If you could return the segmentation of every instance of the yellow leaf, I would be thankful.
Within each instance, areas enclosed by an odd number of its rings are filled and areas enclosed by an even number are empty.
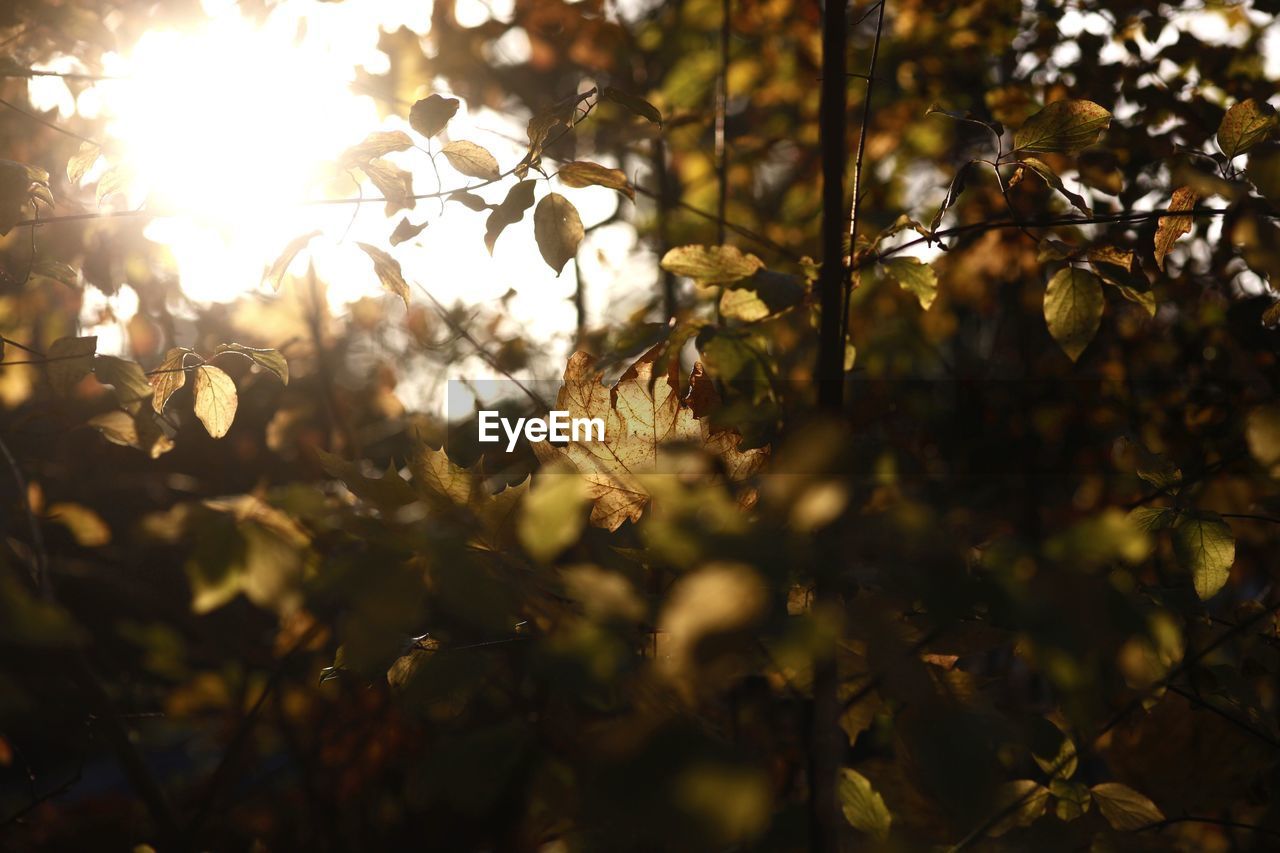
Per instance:
[[[497,180],[501,174],[498,162],[488,150],[477,144],[467,141],[454,141],[443,146],[441,152],[455,170],[464,175],[490,181]]]
[[[1165,820],[1165,816],[1150,799],[1129,787],[1118,783],[1102,783],[1092,787],[1091,791],[1103,816],[1114,829],[1124,832],[1138,831]]]
[[[624,193],[629,199],[634,200],[635,192],[622,170],[608,168],[590,161],[576,161],[564,165],[555,176],[565,185],[574,188],[581,188],[594,185],[614,189]]]
[[[194,384],[194,411],[205,427],[210,436],[216,439],[224,436],[233,423],[238,404],[238,396],[234,381],[224,372],[215,366],[204,364],[196,368]]]
[[[671,249],[662,257],[661,266],[665,271],[695,279],[703,285],[727,284],[751,276],[764,267],[763,262],[754,255],[742,252],[733,246],[725,245],[715,246],[689,245]]]
[[[1105,305],[1101,285],[1097,276],[1086,270],[1069,267],[1058,272],[1050,281],[1045,293],[1044,313],[1050,333],[1072,361],[1076,361],[1097,332]]]
[[[1259,142],[1270,136],[1277,126],[1278,120],[1275,109],[1265,102],[1260,103],[1252,98],[1233,105],[1225,114],[1221,122],[1216,135],[1218,144],[1223,153],[1229,160],[1247,151]]]
[[[584,228],[576,207],[563,196],[556,193],[550,193],[539,202],[534,214],[534,231],[536,242],[545,261],[559,275],[568,261],[574,257],[584,237]]]
[[[186,381],[185,357],[194,352],[186,347],[171,348],[163,361],[150,376],[149,380],[154,392],[152,402],[153,408],[157,414],[162,413],[167,402],[174,393],[183,387]]]
[[[87,337],[67,337],[54,341],[46,353],[48,375],[52,386],[59,394],[68,394],[93,369],[93,359],[96,349],[97,336]]]
[[[366,243],[356,243],[373,260],[375,272],[384,288],[402,299],[407,308],[409,304],[409,288],[404,278],[399,262],[386,252]]]
[[[69,530],[78,544],[84,547],[98,547],[108,544],[111,540],[111,530],[101,516],[92,509],[76,503],[56,503],[49,506],[48,515]]]

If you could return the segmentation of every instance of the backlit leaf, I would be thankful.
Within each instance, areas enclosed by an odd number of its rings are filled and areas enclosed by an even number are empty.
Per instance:
[[[153,460],[173,449],[173,442],[161,429],[154,415],[145,409],[133,415],[121,410],[114,410],[97,415],[88,421],[88,425],[96,429],[110,442],[145,451]]]
[[[489,181],[496,181],[501,175],[498,162],[490,152],[481,146],[468,141],[454,141],[443,146],[441,152],[455,170],[465,175]]]
[[[51,385],[59,394],[68,394],[93,368],[93,360],[96,350],[97,336],[86,337],[64,337],[53,342],[46,353],[47,369]]]
[[[965,189],[968,176],[977,165],[975,161],[970,161],[961,166],[950,183],[946,197],[931,222],[929,230],[932,232],[938,229],[947,210],[954,206]]]
[[[120,407],[134,414],[143,408],[143,403],[153,398],[153,387],[138,363],[111,356],[98,355],[94,360],[94,372],[97,379],[104,384],[113,386]]]
[[[406,217],[400,221],[390,236],[389,241],[392,246],[395,246],[412,239],[422,232],[428,225],[428,221],[423,221],[421,224],[415,225]]]
[[[101,155],[101,150],[98,145],[88,141],[82,142],[77,152],[68,161],[66,172],[69,181],[73,187],[78,186],[83,177],[92,167]]]
[[[763,262],[754,255],[742,252],[732,245],[689,245],[674,248],[668,251],[661,260],[661,265],[664,270],[694,279],[701,285],[719,285],[728,284],[750,276],[764,267]]]
[[[1259,142],[1264,140],[1272,134],[1280,122],[1275,109],[1265,102],[1259,102],[1251,98],[1237,103],[1227,110],[1219,126],[1216,136],[1219,147],[1227,158],[1231,159],[1247,151]]]
[[[609,168],[593,162],[585,161],[575,161],[562,166],[556,176],[566,187],[581,188],[594,185],[618,190],[633,201],[636,193],[621,170]]]
[[[1119,783],[1102,783],[1091,787],[1091,792],[1103,816],[1114,829],[1123,832],[1131,832],[1138,831],[1165,820],[1165,816],[1155,804],[1147,797],[1127,786]]]
[[[549,193],[539,202],[534,214],[534,233],[537,244],[544,260],[559,275],[567,262],[573,258],[584,236],[583,224],[575,206],[564,197],[556,193]]]
[[[256,364],[274,375],[284,384],[288,385],[289,375],[288,364],[284,357],[278,350],[269,348],[255,348],[236,343],[224,343],[217,346],[214,353],[234,352],[249,359]]]
[[[313,238],[319,235],[322,231],[316,230],[299,236],[290,241],[264,274],[264,278],[269,280],[275,290],[279,290],[283,277],[296,256]]]
[[[79,284],[79,275],[76,269],[63,262],[48,259],[44,259],[35,263],[32,267],[30,275],[52,279],[69,287],[76,288]]]
[[[533,203],[535,181],[525,180],[514,185],[509,191],[503,202],[494,207],[486,222],[485,244],[490,254],[493,253],[496,241],[505,228],[522,220],[525,212]]]
[[[187,348],[178,347],[169,350],[161,364],[148,377],[154,392],[152,403],[154,411],[158,414],[162,412],[170,397],[185,384],[187,376],[186,365],[186,356],[194,351]]]
[[[1031,116],[1014,134],[1014,147],[1016,151],[1034,153],[1055,152],[1074,153],[1096,142],[1101,132],[1109,126],[1111,115],[1109,111],[1093,102],[1081,99],[1069,99],[1052,102]]]
[[[225,436],[233,423],[238,405],[238,396],[236,387],[231,377],[220,369],[212,365],[205,364],[195,368],[194,389],[194,411],[211,437],[216,439]]]
[[[1000,786],[996,794],[995,803],[1005,808],[1018,801],[1020,805],[993,827],[989,834],[993,837],[998,837],[1015,828],[1028,826],[1033,823],[1045,813],[1050,796],[1048,789],[1032,780],[1023,779],[1010,782]]]
[[[1235,555],[1235,540],[1230,526],[1215,513],[1187,513],[1182,516],[1174,529],[1173,538],[1175,552],[1183,566],[1191,572],[1195,590],[1201,600],[1206,600],[1214,596],[1226,583],[1229,578]]]
[[[1165,267],[1165,258],[1180,237],[1191,231],[1194,219],[1190,216],[1166,216],[1160,218],[1154,238],[1154,253],[1157,266],[1163,271]],[[1190,189],[1182,186],[1173,193],[1168,209],[1174,211],[1189,210],[1195,206],[1198,196]]]
[[[73,503],[54,503],[49,506],[47,512],[48,517],[68,529],[79,546],[90,548],[100,547],[111,542],[111,530],[99,514],[92,509],[81,504]]]
[[[927,310],[936,298],[938,283],[936,275],[931,267],[917,258],[901,257],[893,257],[882,262],[882,266],[886,274],[898,282],[901,287],[914,295],[918,300],[922,308]]]
[[[341,157],[341,163],[355,165],[363,164],[393,152],[409,150],[414,144],[412,138],[402,131],[376,131],[371,133],[360,143],[345,150]]]
[[[538,474],[536,482],[521,504],[516,527],[521,544],[532,557],[541,562],[548,562],[579,539],[587,521],[585,510],[590,501],[586,480],[570,467],[549,466]]]
[[[887,840],[892,822],[892,817],[881,795],[874,790],[869,780],[861,774],[849,768],[841,768],[838,784],[837,795],[843,815],[851,826],[882,841]]]
[[[1105,304],[1100,281],[1096,275],[1085,270],[1069,267],[1058,272],[1050,281],[1046,290],[1044,302],[1044,313],[1050,333],[1072,361],[1076,361],[1095,335],[1099,327]]]
[[[1046,163],[1038,158],[1032,157],[1027,157],[1018,162],[1031,169],[1044,180],[1046,184],[1064,196],[1075,207],[1087,216],[1093,215],[1090,208],[1082,196],[1066,188],[1061,179],[1053,169]]]
[[[408,308],[410,294],[408,285],[404,278],[399,262],[385,251],[366,243],[358,242],[357,245],[373,260],[375,272],[384,289],[400,297]]]
[[[27,167],[23,164],[8,160],[0,159],[0,235],[7,234],[17,223],[23,219],[30,201],[32,181]]]
[[[111,195],[119,193],[126,193],[132,184],[134,179],[133,169],[124,164],[116,164],[106,170],[99,179],[96,192],[97,201],[99,205]]]
[[[606,99],[618,103],[634,113],[661,127],[663,122],[662,116],[659,110],[646,100],[637,96],[606,85],[601,91],[601,95]]]
[[[459,107],[459,100],[452,98],[446,98],[436,94],[431,94],[427,98],[417,101],[410,110],[409,123],[414,130],[426,137],[430,138],[439,133],[456,113]]]
[[[360,168],[381,193],[385,201],[385,212],[388,217],[402,209],[413,209],[416,205],[412,182],[412,174],[385,160],[380,159],[361,164]]]
[[[1060,820],[1066,823],[1076,819],[1087,813],[1092,803],[1092,796],[1090,790],[1082,783],[1072,782],[1059,778],[1051,781],[1049,785],[1049,791],[1056,798],[1055,813]]]

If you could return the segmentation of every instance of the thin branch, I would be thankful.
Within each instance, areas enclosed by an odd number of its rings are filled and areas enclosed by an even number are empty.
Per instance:
[[[1231,820],[1200,816],[1185,815],[1166,819],[1137,828],[1134,832],[1144,832],[1163,829],[1169,826],[1182,823],[1197,823],[1254,832],[1271,837],[1280,838],[1280,831],[1259,825],[1240,822]]]
[[[1280,749],[1280,742],[1265,732],[1258,729],[1248,722],[1238,718],[1224,709],[1217,706],[1192,692],[1185,690],[1174,684],[1167,685],[1169,691],[1181,696],[1190,702],[1219,716],[1236,727],[1275,749]]]
[[[5,100],[0,99],[0,104],[46,127],[86,143],[94,145],[100,145],[96,141],[65,128],[36,114]]]
[[[48,573],[48,556],[39,522],[30,504],[28,484],[14,456],[6,443],[0,437],[0,452],[8,465],[19,494],[19,500],[27,522],[34,558],[32,569],[32,579],[36,590],[42,598],[49,598],[51,594]]]
[[[719,34],[720,62],[717,84],[715,111],[715,154],[718,182],[717,215],[717,244],[724,244],[726,237],[726,221],[728,186],[728,157],[726,131],[726,114],[729,95],[728,90],[728,78],[732,0],[721,0],[721,25]]]

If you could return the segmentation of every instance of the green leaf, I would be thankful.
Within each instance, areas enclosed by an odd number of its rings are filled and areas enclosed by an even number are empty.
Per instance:
[[[1165,816],[1150,799],[1129,787],[1119,783],[1102,783],[1091,787],[1091,792],[1103,816],[1114,829],[1123,832],[1138,831],[1165,820]]]
[[[101,149],[96,143],[82,142],[76,154],[69,158],[66,171],[68,179],[73,187],[77,187],[85,175],[96,162],[101,155]]]
[[[340,162],[346,165],[361,165],[390,153],[408,150],[413,147],[412,137],[402,131],[377,131],[371,133],[360,143],[345,150],[341,156]]]
[[[185,357],[194,352],[187,348],[179,347],[170,349],[162,362],[148,378],[154,391],[152,403],[154,411],[158,414],[162,413],[170,397],[185,384],[187,376]]]
[[[48,377],[55,391],[64,395],[70,393],[81,380],[91,372],[96,348],[97,336],[86,337],[64,337],[53,342],[46,353]]]
[[[363,250],[373,261],[375,272],[384,289],[400,297],[407,308],[409,304],[410,293],[408,285],[404,278],[399,262],[385,251],[366,243],[357,242],[357,246]]]
[[[559,275],[568,261],[574,257],[584,237],[584,228],[576,207],[564,197],[556,193],[550,193],[539,202],[534,214],[534,229],[535,239],[544,260]]]
[[[1170,528],[1174,526],[1179,514],[1177,510],[1165,507],[1137,507],[1129,513],[1130,523],[1140,530],[1152,532]]]
[[[1153,242],[1155,261],[1162,272],[1165,268],[1165,258],[1176,242],[1181,236],[1191,231],[1194,219],[1190,216],[1166,216],[1159,219]],[[1168,209],[1174,211],[1189,210],[1195,206],[1197,199],[1196,193],[1188,187],[1182,187],[1174,191]]]
[[[401,220],[394,230],[389,239],[390,245],[395,246],[412,239],[422,232],[428,225],[427,221],[422,222],[421,224],[415,225],[406,217]]]
[[[1014,134],[1014,147],[1016,151],[1040,153],[1051,152],[1074,153],[1096,142],[1101,132],[1109,126],[1111,115],[1109,111],[1093,102],[1080,99],[1068,99],[1051,103],[1030,117]]]
[[[153,387],[138,363],[111,356],[98,355],[94,360],[94,373],[99,382],[113,387],[118,401],[122,408],[131,413],[136,413],[143,408],[143,402],[153,398]]]
[[[587,521],[586,508],[590,502],[586,480],[575,471],[558,470],[550,465],[537,475],[534,486],[521,504],[516,525],[517,535],[524,548],[536,561],[547,563],[579,539]]]
[[[427,98],[417,101],[410,110],[409,121],[411,128],[429,139],[442,131],[449,121],[456,113],[459,107],[459,100],[452,98],[446,98],[436,94],[431,94]]]
[[[289,380],[289,371],[287,361],[278,350],[270,348],[255,348],[236,343],[224,343],[217,346],[215,353],[233,352],[247,358],[260,367],[275,375],[283,384],[287,385]]]
[[[1260,103],[1253,99],[1247,99],[1232,106],[1225,114],[1217,131],[1217,140],[1219,148],[1229,160],[1245,152],[1271,135],[1279,122],[1275,109],[1265,102]]]
[[[635,114],[661,127],[663,123],[663,119],[659,110],[646,100],[637,96],[612,87],[606,86],[601,91],[601,95],[606,99],[618,103]]]
[[[1058,175],[1048,164],[1038,158],[1028,157],[1019,161],[1021,165],[1031,169],[1044,180],[1046,184],[1064,196],[1075,207],[1088,216],[1092,215],[1091,210],[1084,198],[1080,195],[1067,189]]]
[[[851,826],[882,841],[887,840],[892,822],[892,817],[881,795],[873,789],[868,779],[856,771],[848,768],[841,768],[837,794],[842,811],[846,819]]]
[[[503,202],[493,208],[486,222],[486,233],[484,239],[488,251],[492,255],[496,241],[505,228],[522,220],[526,210],[533,205],[535,180],[524,180],[514,185],[509,191]]]
[[[1049,791],[1057,800],[1055,812],[1059,819],[1065,822],[1069,822],[1082,816],[1089,810],[1092,800],[1091,792],[1084,784],[1072,782],[1061,779],[1053,779],[1049,785]]]
[[[315,237],[319,235],[321,231],[315,230],[295,238],[288,243],[282,252],[266,271],[263,279],[270,279],[273,289],[279,290],[284,275],[298,253]]]
[[[1072,361],[1076,361],[1095,335],[1099,327],[1105,304],[1100,281],[1093,273],[1072,266],[1059,271],[1050,281],[1044,298],[1044,314],[1051,334]]]
[[[996,803],[1004,807],[1010,806],[1016,802],[1021,804],[992,828],[989,833],[993,837],[998,837],[1015,828],[1028,826],[1041,817],[1046,810],[1050,795],[1048,789],[1032,780],[1023,779],[1010,782],[1000,786],[996,794]]]
[[[608,168],[590,161],[576,161],[564,165],[555,176],[565,185],[574,188],[581,188],[594,185],[618,190],[634,202],[635,192],[622,170]]]
[[[763,262],[754,255],[742,252],[734,246],[726,245],[713,246],[699,245],[687,245],[669,250],[661,260],[661,267],[671,273],[695,279],[700,285],[719,285],[728,284],[750,276],[764,268]]]
[[[490,181],[497,181],[501,175],[499,165],[493,155],[483,147],[468,141],[449,142],[440,151],[454,169],[464,175]]]
[[[1229,525],[1215,513],[1189,513],[1183,515],[1174,530],[1173,539],[1175,553],[1180,561],[1191,573],[1195,590],[1201,600],[1206,600],[1214,596],[1226,583],[1229,578],[1235,555],[1235,545],[1233,533]]]
[[[882,261],[882,266],[886,274],[898,282],[901,287],[914,295],[918,300],[922,308],[927,310],[933,303],[936,297],[938,285],[936,274],[931,267],[917,258],[895,257]]]
[[[233,423],[238,405],[238,396],[236,387],[229,375],[213,365],[203,364],[195,368],[194,391],[194,411],[211,437],[218,439],[225,435]]]
[[[416,206],[411,173],[396,166],[385,160],[378,159],[363,164],[359,167],[382,194],[385,201],[385,212],[388,217],[402,209],[412,209]]]

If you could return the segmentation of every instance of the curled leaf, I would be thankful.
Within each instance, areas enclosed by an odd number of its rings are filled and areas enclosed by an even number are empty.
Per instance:
[[[663,119],[659,110],[646,100],[637,96],[612,87],[608,86],[601,89],[601,95],[606,99],[617,103],[639,116],[661,127],[663,123]]]
[[[533,205],[534,187],[535,181],[525,180],[518,183],[511,188],[503,202],[493,208],[486,222],[485,245],[491,255],[497,240],[505,228],[522,220],[526,210]]]
[[[1080,195],[1067,189],[1058,175],[1048,164],[1038,158],[1028,157],[1020,161],[1022,165],[1031,169],[1044,180],[1046,184],[1061,194],[1075,207],[1087,216],[1092,216],[1091,210],[1084,198]]]
[[[312,239],[320,234],[320,230],[315,230],[297,237],[290,241],[281,253],[265,272],[264,278],[271,281],[273,289],[279,290],[283,277],[296,256]]]
[[[373,260],[375,272],[380,282],[385,289],[401,298],[407,308],[409,304],[409,288],[404,278],[399,262],[393,257],[384,251],[366,243],[358,242],[357,245]]]

